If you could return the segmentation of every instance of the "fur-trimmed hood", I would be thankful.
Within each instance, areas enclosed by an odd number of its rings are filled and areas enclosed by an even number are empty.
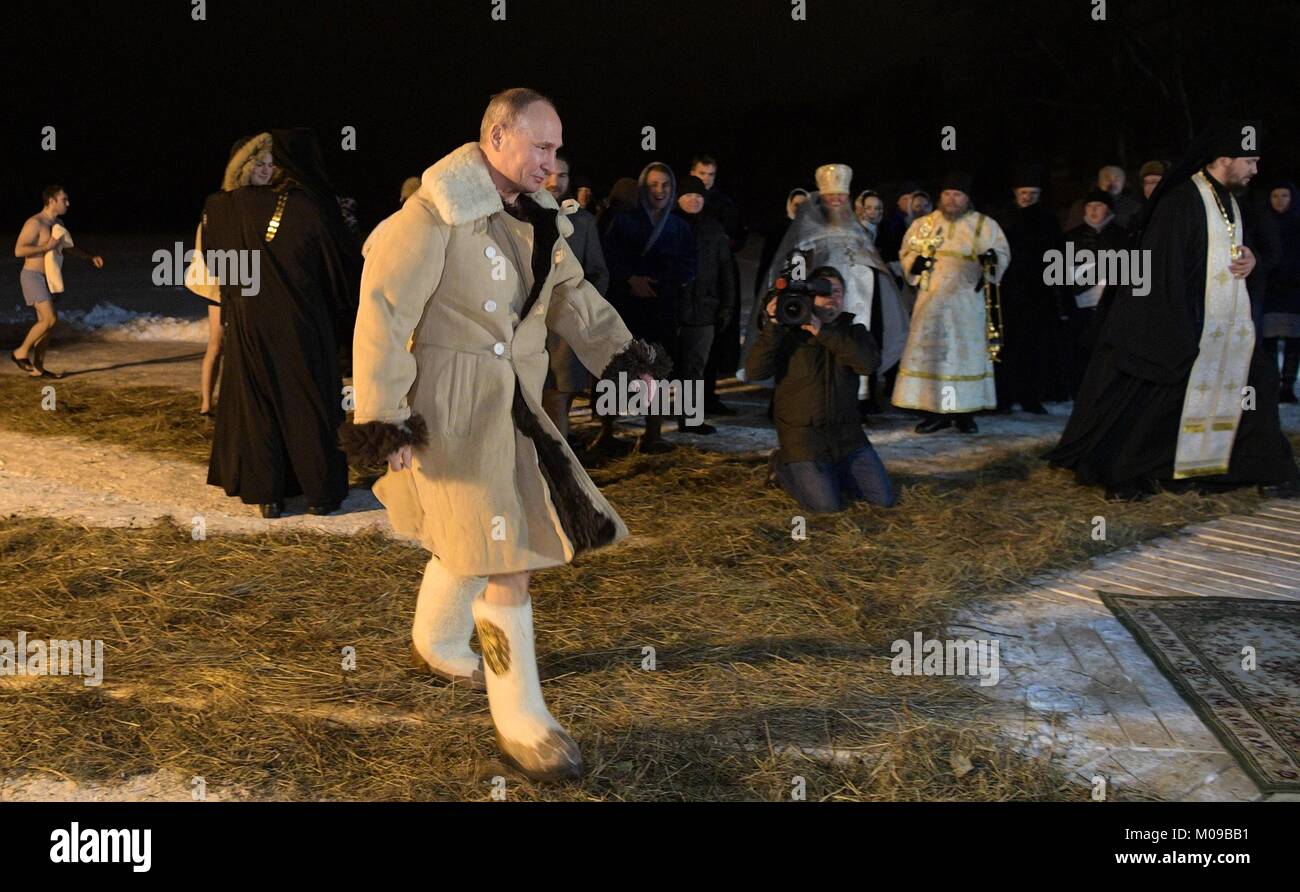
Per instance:
[[[453,151],[425,170],[421,178],[421,185],[416,195],[432,208],[443,222],[453,226],[476,221],[503,210],[503,204],[489,174],[486,161],[477,142],[470,142]],[[558,210],[558,205],[550,192],[544,188],[529,195],[535,202],[545,208]]]
[[[272,151],[272,138],[269,132],[263,132],[246,140],[233,151],[227,164],[223,175],[222,190],[228,192],[248,184],[254,160],[263,153]]]

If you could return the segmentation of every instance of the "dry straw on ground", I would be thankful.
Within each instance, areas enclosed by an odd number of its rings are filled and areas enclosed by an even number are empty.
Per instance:
[[[74,376],[59,380],[33,378],[16,373],[0,375],[0,428],[42,435],[77,436],[88,440],[115,444],[176,459],[206,462],[210,451],[211,424],[196,412],[196,393],[160,387],[112,387],[84,380]],[[54,410],[47,409],[47,388],[52,388]]]
[[[901,476],[901,506],[885,512],[862,505],[832,516],[809,516],[806,542],[790,537],[795,508],[780,492],[764,487],[762,459],[681,449],[669,456],[633,456],[592,472],[635,535],[626,543],[534,577],[539,655],[548,703],[581,743],[590,771],[579,785],[537,787],[511,779],[509,799],[788,799],[799,775],[810,799],[1086,799],[1049,764],[1016,756],[981,717],[982,700],[974,686],[947,678],[899,678],[889,673],[890,643],[918,632],[939,636],[953,610],[975,598],[994,597],[1045,570],[1076,565],[1093,555],[1256,504],[1253,491],[1216,497],[1164,495],[1142,504],[1108,504],[1029,455],[944,478]],[[106,683],[96,690],[62,677],[0,684],[0,768],[97,782],[163,770],[204,778],[210,790],[258,799],[487,799],[497,763],[483,697],[441,686],[407,669],[409,623],[423,552],[388,539],[282,534],[191,541],[188,530],[164,523],[147,530],[87,529],[43,519],[0,521],[0,573],[9,592],[0,607],[0,636],[103,638],[106,648]],[[1108,520],[1108,540],[1093,541],[1090,520],[1100,513]],[[356,671],[341,669],[344,647],[356,647]],[[134,428],[130,436],[148,440],[166,426]],[[655,669],[643,669],[647,648],[654,648]]]

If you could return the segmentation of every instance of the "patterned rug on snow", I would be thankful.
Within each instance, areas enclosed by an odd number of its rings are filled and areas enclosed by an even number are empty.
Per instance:
[[[1165,675],[1264,793],[1300,792],[1300,602],[1219,597],[1151,597],[1098,592],[1104,602],[1135,637]]]

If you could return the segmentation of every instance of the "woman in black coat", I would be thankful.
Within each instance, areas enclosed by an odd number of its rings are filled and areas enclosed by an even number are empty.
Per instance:
[[[355,317],[361,258],[355,237],[349,232],[326,174],[319,145],[310,129],[271,131],[277,175],[270,185],[244,187],[209,196],[204,208],[203,248],[241,258],[241,272],[256,271],[256,277],[226,275],[221,287],[226,349],[208,481],[247,503],[260,505],[264,517],[279,517],[286,497],[305,493],[311,514],[327,514],[337,509],[347,494],[347,464],[337,442],[337,430],[344,419],[339,352],[350,339]]]
[[[1268,213],[1274,222],[1281,245],[1280,255],[1268,278],[1265,295],[1263,326],[1263,346],[1269,356],[1275,360],[1280,346],[1284,348],[1280,397],[1281,402],[1297,403],[1294,387],[1300,367],[1300,210],[1294,184],[1286,181],[1273,185],[1268,194]]]

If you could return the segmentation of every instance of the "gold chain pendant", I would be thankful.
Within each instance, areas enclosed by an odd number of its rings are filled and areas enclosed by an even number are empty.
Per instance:
[[[1202,170],[1198,174],[1206,184],[1211,194],[1217,209],[1227,229],[1230,246],[1230,257],[1234,262],[1242,257],[1242,247],[1236,243],[1235,233],[1236,229],[1234,222],[1229,219],[1226,208],[1219,197],[1217,191]]]

